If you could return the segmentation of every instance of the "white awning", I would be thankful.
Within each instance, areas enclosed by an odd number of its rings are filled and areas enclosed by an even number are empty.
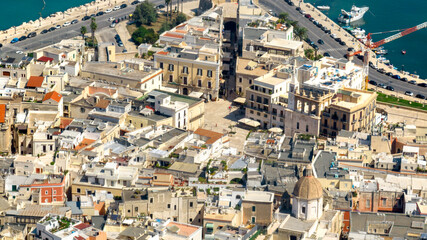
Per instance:
[[[246,100],[247,99],[243,97],[239,97],[235,99],[232,101],[239,104],[245,104]]]

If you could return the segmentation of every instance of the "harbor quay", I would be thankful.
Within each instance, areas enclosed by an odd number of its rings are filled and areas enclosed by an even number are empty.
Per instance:
[[[315,7],[310,3],[304,3],[303,1],[295,0],[291,0],[295,5],[300,7],[304,11],[324,26],[331,30],[331,34],[334,34],[347,44],[345,46],[354,48],[356,51],[361,49],[364,44],[359,41],[352,35],[344,29],[338,24],[333,21],[320,10]],[[392,64],[389,66],[381,62],[375,57],[375,53],[370,49],[370,60],[373,64],[379,68],[382,68],[389,72],[393,73],[393,75],[399,75],[402,77],[406,77],[409,81],[413,80],[418,83],[427,82],[425,79],[422,79],[415,75],[402,71],[393,68]]]

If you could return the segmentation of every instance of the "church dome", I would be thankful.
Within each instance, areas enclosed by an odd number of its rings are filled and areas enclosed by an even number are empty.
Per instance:
[[[306,168],[306,175],[298,180],[298,181],[295,186],[293,193],[294,196],[300,199],[310,200],[315,199],[319,199],[323,197],[323,190],[321,184],[311,173],[311,166],[310,166]]]

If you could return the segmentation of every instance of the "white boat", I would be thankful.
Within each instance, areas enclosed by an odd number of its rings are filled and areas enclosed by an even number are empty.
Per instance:
[[[352,35],[353,35],[358,39],[362,39],[366,37],[365,32],[365,30],[360,28],[356,28],[356,29],[351,30]]]
[[[330,6],[325,6],[327,5],[323,6],[317,6],[318,9],[323,10],[329,10],[330,8]]]
[[[364,15],[369,9],[369,7],[362,7],[360,8],[353,5],[350,12],[344,11],[346,10],[341,9],[341,13],[338,18],[338,19],[340,22],[348,24],[355,21],[362,19]]]

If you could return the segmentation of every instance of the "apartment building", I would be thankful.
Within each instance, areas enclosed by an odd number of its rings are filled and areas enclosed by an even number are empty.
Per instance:
[[[268,226],[273,220],[273,209],[274,193],[269,192],[251,191],[247,191],[242,201],[241,205],[242,219],[242,223],[250,223],[259,225],[264,226]]]
[[[291,82],[291,74],[285,67],[280,69],[271,71],[265,75],[254,80],[253,85],[246,89],[246,110],[245,117],[260,122],[262,128],[269,128],[273,126],[273,121],[277,121],[277,108],[273,108],[273,104],[279,103],[283,98],[287,98],[286,95],[289,90],[289,86]]]
[[[330,105],[326,106],[324,112],[322,113],[321,134],[335,136],[341,130],[355,131],[362,132],[369,132],[373,126],[375,118],[376,100],[377,94],[374,92],[352,89],[340,89],[332,100]]]
[[[213,100],[218,98],[221,83],[222,65],[222,52],[221,48],[223,23],[221,8],[217,8],[198,17],[193,18],[169,31],[162,33],[159,39],[160,43],[165,44],[165,48],[154,54],[154,66],[163,69],[163,85],[177,89],[182,95],[188,95],[194,92],[193,96],[201,96],[206,99]]]

